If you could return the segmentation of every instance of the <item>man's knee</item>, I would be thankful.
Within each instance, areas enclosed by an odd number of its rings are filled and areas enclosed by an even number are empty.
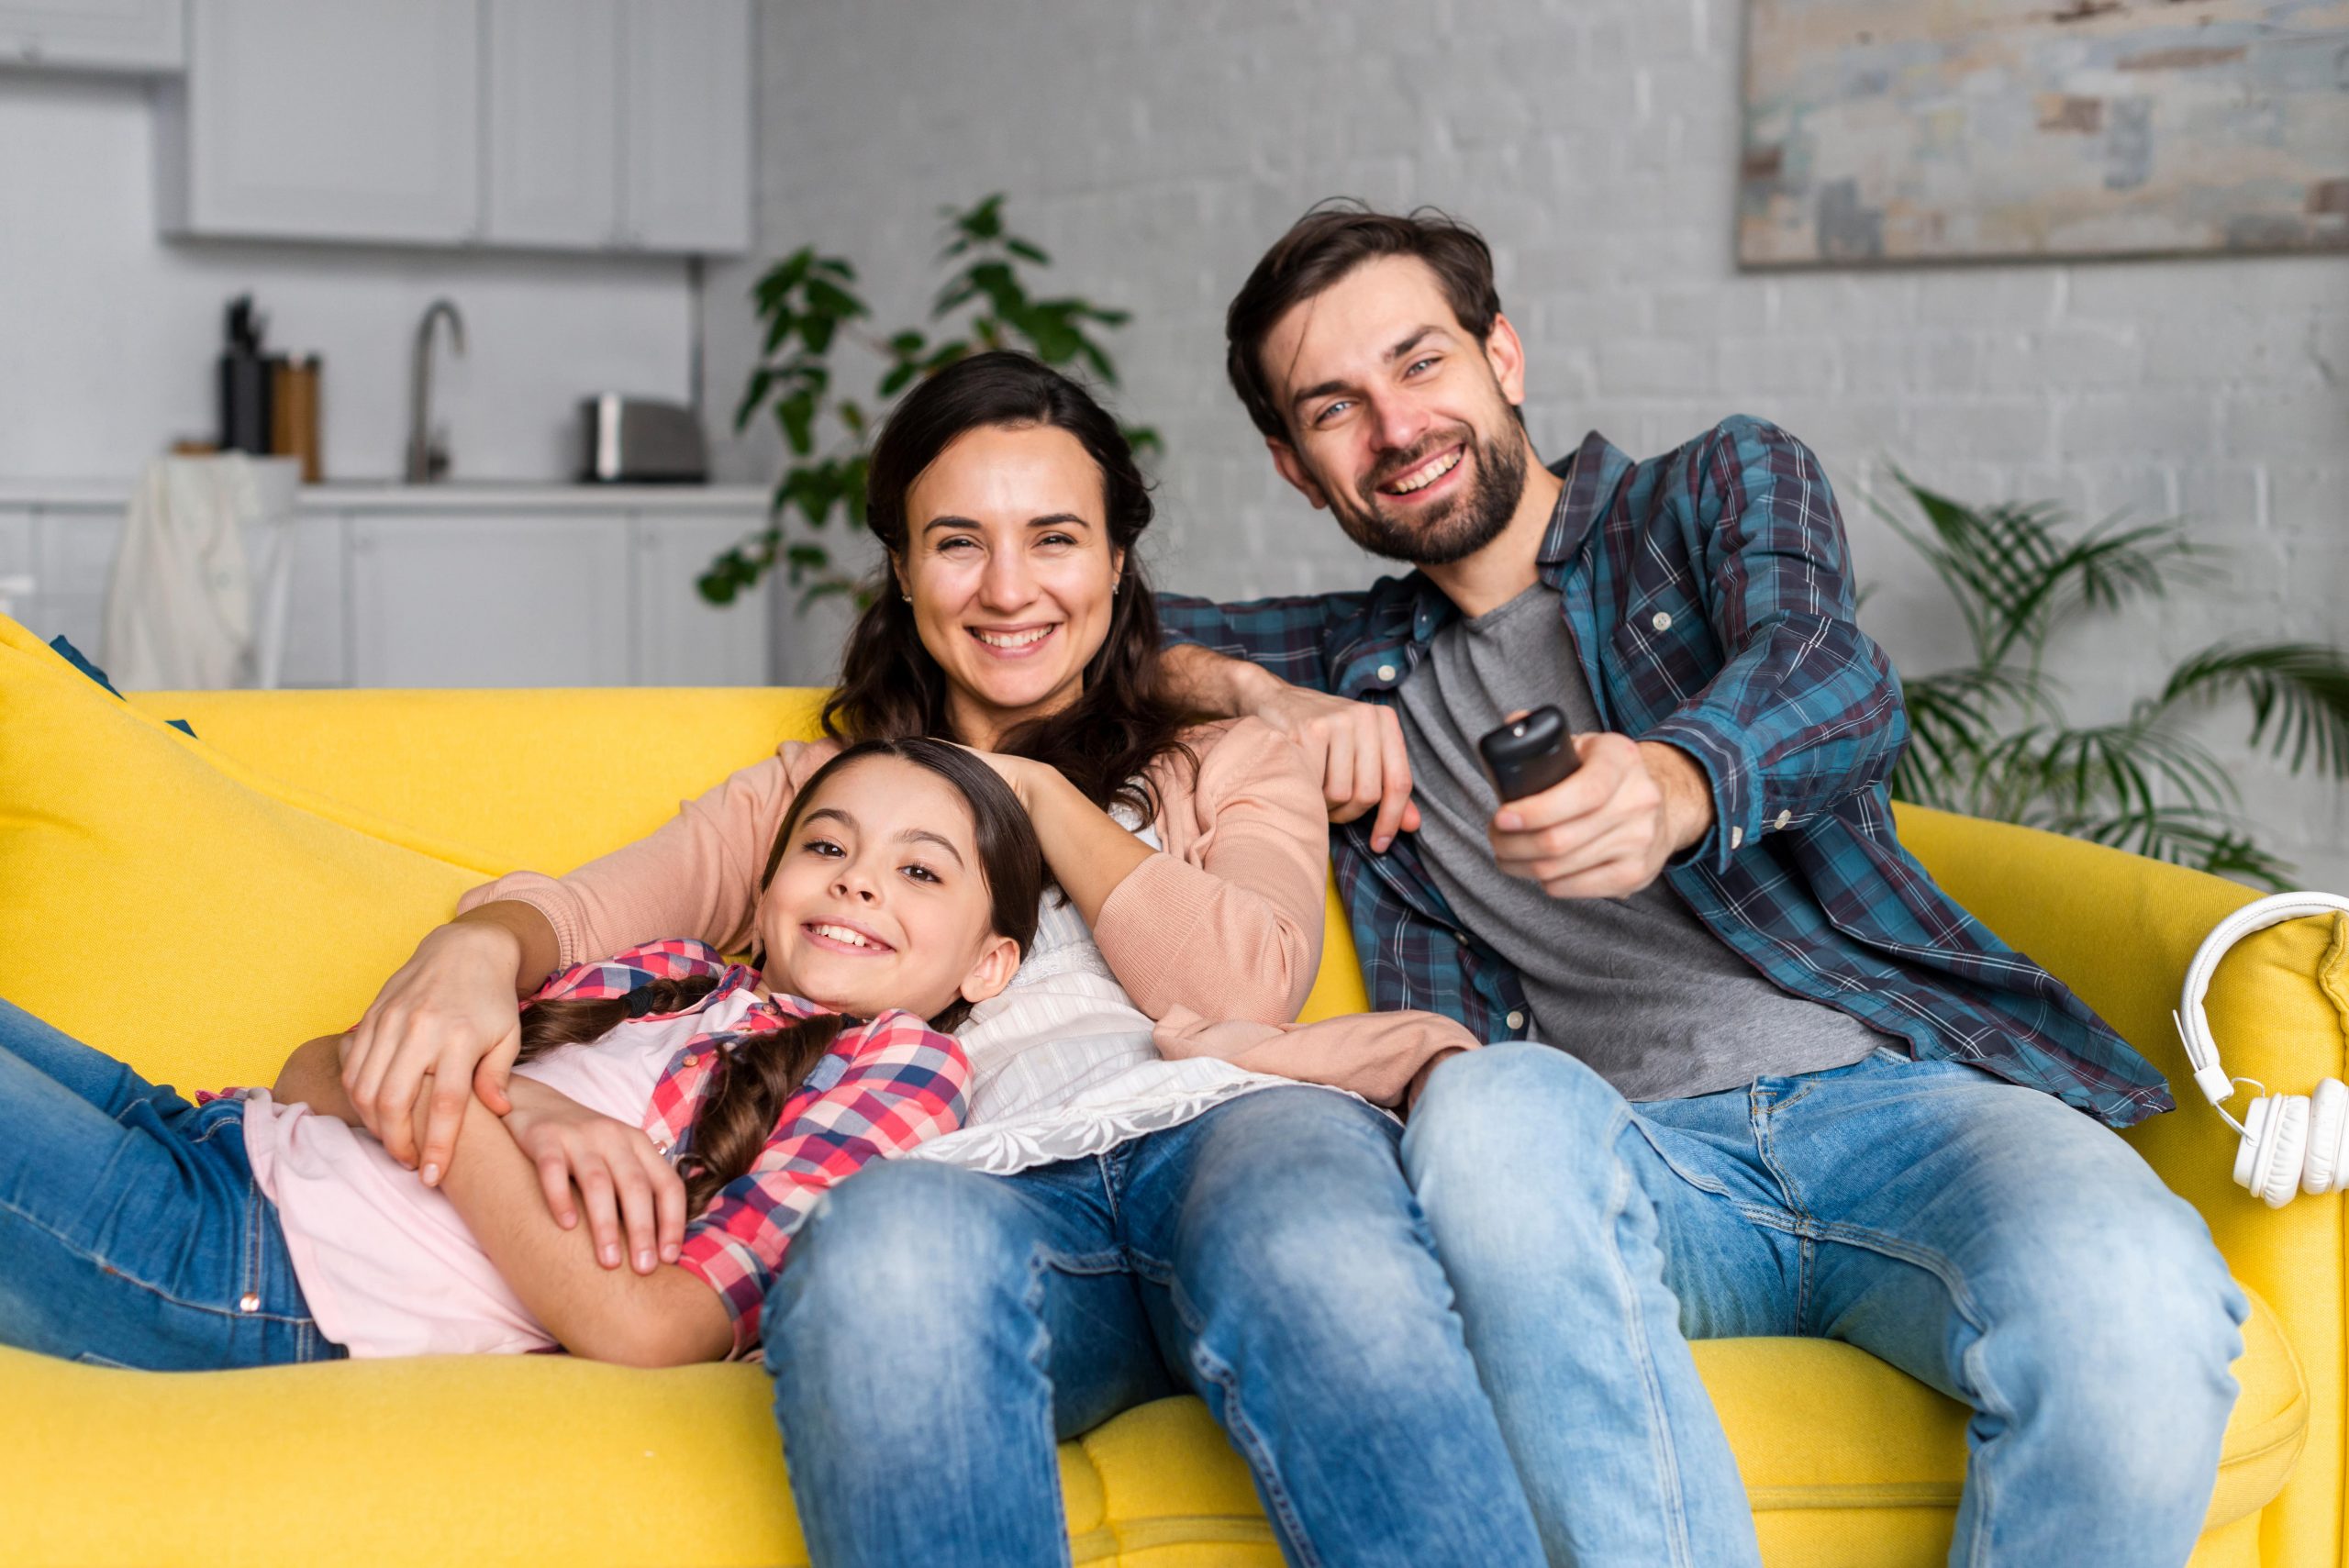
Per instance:
[[[2125,1507],[2132,1499],[2154,1508],[2183,1488],[2205,1485],[2237,1393],[2231,1365],[2242,1352],[2246,1302],[2197,1214],[2182,1200],[2164,1192],[2096,1213],[2094,1222],[2043,1239],[2043,1266],[2032,1270],[2021,1299],[2006,1305],[1989,1329],[1991,1377],[2015,1418],[2046,1424],[2052,1452],[2085,1485]]]
[[[1583,1062],[1549,1046],[1521,1042],[1489,1047],[1453,1058],[1436,1070],[1412,1113],[1401,1147],[1405,1172],[1423,1201],[1449,1202],[1483,1196],[1504,1202],[1525,1194],[1529,1177],[1548,1188],[1562,1183],[1587,1184],[1611,1173],[1615,1140],[1628,1124],[1631,1110],[1622,1096]]]

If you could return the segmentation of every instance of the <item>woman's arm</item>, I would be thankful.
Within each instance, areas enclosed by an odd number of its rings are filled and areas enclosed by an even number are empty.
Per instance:
[[[991,753],[981,754],[1009,784],[1030,817],[1051,872],[1088,925],[1097,919],[1103,905],[1122,882],[1154,851],[1090,800],[1057,770],[1045,762]]]
[[[1115,887],[1091,925],[1104,957],[1138,1007],[1155,1020],[1182,1006],[1209,1018],[1277,1024],[1293,1020],[1311,988],[1319,963],[1328,871],[1328,824],[1319,780],[1302,749],[1258,720],[1241,719],[1217,734],[1194,734],[1201,762],[1188,792],[1166,786],[1161,820],[1171,852],[1151,855]]]
[[[421,1169],[429,1185],[445,1170],[466,1098],[476,1094],[498,1113],[510,1108],[505,1089],[520,1038],[516,998],[532,991],[554,970],[658,938],[694,935],[724,951],[738,946],[752,928],[757,878],[770,843],[799,781],[829,753],[829,746],[785,743],[777,755],[742,770],[691,802],[653,834],[557,878],[519,871],[462,895],[457,919],[431,932],[367,1009],[342,1077],[363,1122],[404,1164]],[[438,1097],[419,1140],[410,1123],[415,1098],[429,1077]]]
[[[508,1084],[512,1106],[505,1121],[507,1130],[533,1166],[547,1212],[566,1231],[578,1226],[584,1210],[595,1255],[607,1270],[627,1262],[641,1274],[678,1257],[685,1228],[684,1184],[641,1130],[582,1106],[560,1091],[527,1076],[516,1076]],[[312,1111],[364,1129],[364,1123],[343,1090],[340,1073],[340,1035],[308,1041],[290,1054],[271,1092],[279,1104],[305,1103]]]
[[[665,1366],[723,1359],[734,1345],[734,1327],[721,1299],[701,1278],[671,1262],[644,1274],[600,1266],[588,1231],[560,1229],[548,1213],[534,1167],[498,1118],[476,1099],[466,1109],[454,1157],[441,1186],[485,1252],[520,1300],[566,1350],[584,1357],[637,1366]]]

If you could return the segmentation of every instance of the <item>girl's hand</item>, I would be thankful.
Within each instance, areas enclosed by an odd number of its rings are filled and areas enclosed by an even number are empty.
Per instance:
[[[461,919],[428,933],[411,959],[387,981],[343,1046],[341,1082],[361,1121],[405,1167],[421,1169],[426,1184],[436,1184],[447,1167],[467,1102],[477,1093],[490,1110],[502,1114],[512,1108],[506,1094],[507,1076],[521,1042],[516,976],[520,963],[520,940],[497,923]],[[418,1099],[429,1083],[430,1098]]]
[[[674,1262],[680,1254],[686,1217],[684,1182],[643,1129],[587,1109],[560,1092],[526,1076],[510,1082],[514,1109],[506,1117],[505,1127],[535,1166],[550,1212],[562,1229],[575,1229],[580,1217],[574,1193],[584,1202],[597,1261],[607,1270],[621,1265],[624,1230],[627,1260],[639,1274],[651,1274],[660,1262]]]

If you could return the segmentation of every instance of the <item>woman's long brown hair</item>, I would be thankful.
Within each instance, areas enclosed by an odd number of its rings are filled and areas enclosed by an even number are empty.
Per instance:
[[[838,1014],[818,1013],[772,1031],[744,1035],[721,1047],[677,1160],[686,1182],[687,1215],[698,1215],[724,1187],[748,1172],[773,1136],[789,1099],[834,1042],[847,1020]],[[1024,955],[1034,937],[1044,881],[1042,856],[1031,825],[1010,789],[991,768],[964,750],[941,740],[915,738],[866,740],[849,746],[818,770],[796,793],[774,840],[758,885],[763,895],[804,812],[837,772],[859,760],[884,755],[914,763],[943,778],[961,794],[971,812],[983,879],[990,896],[990,930],[1012,940]],[[613,999],[551,999],[529,1004],[522,1015],[519,1063],[562,1046],[596,1040],[626,1020],[685,1012],[705,999],[718,984],[715,976],[653,980]],[[952,1030],[968,1012],[968,1004],[958,999],[930,1020],[934,1028]]]
[[[909,547],[908,492],[953,439],[977,428],[1045,426],[1066,431],[1082,445],[1100,470],[1108,539],[1125,560],[1104,643],[1085,666],[1082,693],[1070,707],[1016,727],[996,742],[996,751],[1050,763],[1104,811],[1121,802],[1149,820],[1159,806],[1146,774],[1153,762],[1174,754],[1197,762],[1179,737],[1197,718],[1165,696],[1160,676],[1160,628],[1152,590],[1135,545],[1154,515],[1147,486],[1117,421],[1079,384],[1026,354],[995,350],[965,358],[918,385],[891,414],[873,450],[867,478],[867,524],[892,561],[904,562]],[[854,626],[844,651],[841,683],[822,710],[825,732],[843,740],[952,735],[946,675],[920,641],[913,610],[885,566],[872,600]]]

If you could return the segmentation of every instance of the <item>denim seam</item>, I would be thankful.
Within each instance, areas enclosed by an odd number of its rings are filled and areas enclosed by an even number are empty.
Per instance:
[[[67,1250],[84,1258],[102,1270],[176,1308],[226,1318],[293,1324],[311,1321],[307,1318],[271,1313],[243,1314],[208,1303],[188,1301],[143,1278],[121,1269],[77,1240],[61,1233],[42,1219],[11,1204],[0,1202],[0,1209],[44,1234]]]
[[[1022,1300],[1036,1327],[1029,1350],[1029,1361],[1048,1391],[1048,1396],[1038,1404],[1043,1437],[1042,1453],[1056,1457],[1059,1444],[1049,1391],[1052,1385],[1048,1364],[1052,1334],[1044,1312],[1045,1270],[1059,1267],[1053,1250],[1040,1242],[1032,1250],[1029,1265],[1029,1283]],[[1055,1514],[1055,1538],[1064,1543],[1070,1540],[1066,1503],[1054,1459],[1048,1457],[1049,1483],[1043,1489],[1051,1495]],[[1068,1561],[1064,1547],[1063,1561]]]
[[[1667,1538],[1673,1564],[1684,1568],[1692,1562],[1675,1444],[1639,1302],[1638,1290],[1616,1239],[1636,1181],[1627,1162],[1617,1153],[1612,1158],[1615,1177],[1607,1217],[1608,1252],[1631,1331],[1628,1336],[1649,1408],[1653,1450],[1664,1495]],[[1602,1145],[1612,1150],[1632,1117],[1627,1106],[1615,1112],[1602,1138]]]
[[[1828,1223],[1818,1228],[1819,1239],[1873,1251],[1905,1262],[1932,1274],[1950,1296],[1953,1307],[1974,1334],[1974,1341],[1959,1358],[1980,1410],[2010,1427],[2016,1418],[2013,1404],[1998,1387],[1979,1356],[1987,1327],[1954,1264],[1943,1253],[1867,1228]],[[1990,1560],[1995,1489],[1992,1478],[1973,1462],[1975,1455],[1969,1451],[1966,1488],[1979,1499],[1969,1560],[1975,1568],[1985,1568]]]
[[[1188,1356],[1196,1372],[1221,1390],[1222,1425],[1228,1438],[1249,1463],[1263,1494],[1267,1510],[1296,1568],[1319,1568],[1324,1561],[1308,1535],[1294,1501],[1265,1441],[1247,1418],[1239,1399],[1236,1377],[1231,1369],[1208,1348],[1203,1338],[1204,1323],[1178,1283],[1170,1279],[1166,1285],[1171,1304],[1191,1340]]]

